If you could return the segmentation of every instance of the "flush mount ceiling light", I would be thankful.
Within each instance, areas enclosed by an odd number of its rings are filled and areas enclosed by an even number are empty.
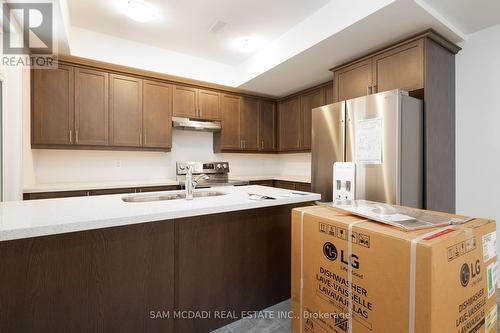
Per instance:
[[[148,3],[144,1],[140,0],[127,0],[124,1],[122,10],[123,14],[134,20],[138,22],[147,22],[152,20],[157,17],[157,9],[152,6]]]
[[[237,50],[241,52],[246,53],[252,52],[256,50],[260,43],[258,39],[254,37],[242,37],[235,39],[233,42],[233,47]]]

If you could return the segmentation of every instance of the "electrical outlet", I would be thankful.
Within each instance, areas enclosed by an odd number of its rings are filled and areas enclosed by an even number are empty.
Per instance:
[[[355,178],[355,163],[349,162],[335,162],[333,168],[333,196],[334,200],[355,200],[356,179]]]
[[[121,168],[122,166],[122,161],[120,160],[116,160],[115,163],[116,168]]]

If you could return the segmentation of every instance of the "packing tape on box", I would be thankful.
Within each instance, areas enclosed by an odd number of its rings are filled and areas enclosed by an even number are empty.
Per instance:
[[[300,327],[300,333],[304,332],[303,331],[303,296],[304,280],[303,282],[304,274],[304,214],[312,210],[319,208],[321,206],[314,206],[309,209],[301,211],[300,235],[300,297],[299,295],[300,302],[299,307],[300,311],[299,315]]]
[[[408,333],[415,333],[415,319],[416,311],[415,307],[416,301],[416,281],[417,247],[418,243],[422,240],[439,234],[446,230],[451,229],[457,231],[463,231],[465,235],[465,239],[470,238],[473,234],[473,227],[467,228],[456,229],[451,225],[446,226],[422,235],[411,240],[410,267],[410,283],[409,306],[409,326]]]
[[[363,223],[369,220],[362,220],[360,221],[356,221],[349,224],[348,229],[348,262],[349,260],[348,269],[348,280],[349,290],[348,288],[349,296],[349,300],[348,304],[349,308],[349,314],[348,333],[352,333],[353,315],[352,311],[353,305],[353,293],[352,289],[353,269],[351,261],[353,251],[352,250],[353,228],[356,224]]]
[[[304,332],[303,331],[303,304],[304,272],[304,217],[305,213],[319,207],[317,206],[307,210],[301,210],[300,237],[300,297],[299,306],[300,312],[299,316],[300,328],[300,333]],[[352,297],[353,293],[352,288],[352,279],[353,275],[352,266],[350,262],[352,255],[352,243],[353,227],[357,224],[369,221],[368,219],[363,219],[365,220],[355,221],[349,224],[348,225],[348,256],[349,260],[348,271],[348,283],[349,287],[348,291],[349,297],[348,309],[349,313],[348,333],[352,333],[352,310],[353,302]]]

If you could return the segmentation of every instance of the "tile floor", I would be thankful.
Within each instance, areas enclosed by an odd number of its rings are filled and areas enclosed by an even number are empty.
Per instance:
[[[280,319],[243,319],[232,323],[211,333],[291,333],[291,323],[289,319]],[[273,311],[275,314],[282,311],[290,311],[290,299],[283,302],[272,306],[263,311]],[[500,303],[500,290],[497,294],[497,303]],[[497,332],[500,333],[500,327],[498,327]],[[499,319],[500,317],[500,310],[499,313]]]

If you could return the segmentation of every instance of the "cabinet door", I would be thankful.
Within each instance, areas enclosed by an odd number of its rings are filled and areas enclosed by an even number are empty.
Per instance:
[[[244,150],[258,150],[260,146],[259,143],[259,100],[250,98],[243,98],[242,102],[242,106],[240,118],[240,130],[243,147]]]
[[[301,96],[301,104],[302,126],[301,149],[311,149],[312,117],[312,109],[318,107],[325,105],[325,94],[323,88],[319,88],[305,94]]]
[[[325,87],[325,105],[331,104],[334,103],[334,89],[333,85],[331,85]]]
[[[372,80],[372,58],[364,61],[360,62],[334,72],[334,85],[336,94],[335,97],[335,101],[341,101],[371,94]]]
[[[241,97],[232,95],[227,95],[223,94],[221,98],[222,130],[221,131],[221,149],[234,149],[238,150],[242,149],[242,143],[240,133],[240,117]]]
[[[400,89],[410,91],[424,88],[424,63],[423,40],[419,40],[414,42],[401,46],[377,56],[374,59],[374,66],[376,91],[380,92],[395,89]]]
[[[74,125],[74,82],[73,67],[60,64],[58,68],[49,70],[45,69],[37,69],[33,70],[33,80],[32,84],[33,94],[33,100],[32,141],[33,144],[70,144],[74,143],[74,135],[73,131]]]
[[[279,130],[279,150],[282,151],[299,150],[300,146],[301,117],[300,102],[300,97],[296,97],[280,102],[278,108],[278,112],[279,120],[278,118]]]
[[[75,68],[75,140],[76,144],[85,145],[107,145],[109,141],[109,74],[104,72],[80,68]]]
[[[198,89],[198,117],[202,119],[216,120],[220,120],[220,114],[219,110],[220,108],[219,97],[219,93],[212,91],[208,90],[204,90]]]
[[[142,80],[132,77],[110,74],[110,111],[111,145],[116,146],[140,147],[142,143]]]
[[[259,128],[260,138],[260,150],[265,151],[276,151],[276,105],[274,102],[266,101],[261,101],[260,106]]]
[[[197,118],[197,89],[189,87],[181,86],[173,86],[173,115],[180,117],[188,117]]]
[[[291,190],[295,190],[296,188],[296,187],[294,182],[282,181],[275,181],[274,183],[274,187]]]
[[[171,140],[172,134],[171,130],[172,124],[172,87],[171,85],[154,81],[143,81],[143,133],[144,137],[143,142],[143,147],[168,149],[171,148]]]

